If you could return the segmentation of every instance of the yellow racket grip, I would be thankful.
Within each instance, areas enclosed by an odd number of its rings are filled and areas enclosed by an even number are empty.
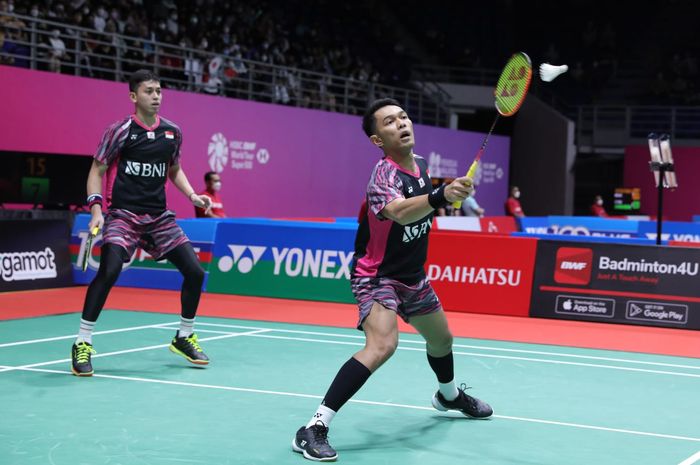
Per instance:
[[[468,177],[472,180],[476,172],[477,166],[478,168],[478,162],[476,159],[471,165],[466,175]],[[453,208],[457,209],[461,208],[462,203],[461,201],[457,201],[452,204]]]
[[[90,233],[92,236],[96,236],[99,232],[99,227],[95,226],[91,231]]]

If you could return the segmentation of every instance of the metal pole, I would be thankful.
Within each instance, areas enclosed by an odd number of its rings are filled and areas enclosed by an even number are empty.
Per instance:
[[[662,223],[663,199],[663,187],[665,168],[665,164],[661,163],[659,167],[658,199],[657,212],[657,230],[656,245],[661,245]]]

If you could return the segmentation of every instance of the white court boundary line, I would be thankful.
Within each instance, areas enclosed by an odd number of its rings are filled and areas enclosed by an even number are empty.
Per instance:
[[[454,344],[453,347],[503,352],[519,353],[591,360],[607,361],[634,364],[675,368],[681,368],[693,370],[700,370],[700,366],[633,360],[620,358],[573,354],[554,352],[504,348],[474,345]],[[328,336],[349,339],[360,339],[364,341],[364,335],[353,335],[313,331],[293,330],[267,327],[197,322],[196,327],[204,326],[251,330],[266,330],[276,332],[296,334]],[[116,329],[94,332],[95,335],[107,334],[154,328],[158,329],[169,328],[179,323],[173,322]],[[28,344],[48,342],[75,338],[76,334],[63,336],[14,342],[0,344],[0,348]],[[423,340],[417,340],[401,338],[399,342],[411,344],[424,344]],[[538,359],[521,359],[533,361]],[[598,350],[598,349],[584,349],[582,350]],[[196,330],[201,333],[205,330]],[[472,353],[464,353],[470,355]]]
[[[293,330],[264,327],[198,322],[196,326],[204,326],[252,330],[251,337],[261,337],[273,339],[290,340],[331,344],[361,346],[365,343],[327,340],[266,335],[262,335],[258,333],[275,332],[329,336],[339,338],[364,340],[364,336],[312,331]],[[660,370],[652,370],[620,366],[575,362],[526,357],[520,357],[479,353],[454,351],[455,355],[533,362],[627,371],[667,375],[694,378],[700,378],[700,374],[684,373]],[[601,357],[540,351],[535,351],[455,344],[456,348],[475,348],[486,350],[540,354],[558,357],[569,357],[636,364],[700,370],[700,367],[685,365]],[[97,332],[94,334],[107,334],[146,329],[171,329],[177,322],[165,323],[123,328]],[[66,339],[74,338],[75,335],[63,336],[0,344],[0,348]],[[114,355],[167,346],[168,344],[111,353],[106,353],[101,355]],[[27,365],[31,367],[48,365],[66,362],[62,359],[39,364]],[[399,342],[424,345],[423,340],[414,340],[402,338]],[[224,334],[232,334],[227,332],[199,329],[200,334],[206,332]],[[398,350],[413,351],[425,351],[420,349],[399,346]],[[9,371],[6,369],[0,369],[0,372]]]
[[[698,452],[694,454],[680,463],[678,464],[681,465],[691,465],[697,463],[700,459],[700,451],[698,451]]]
[[[92,355],[92,358],[97,358],[124,354],[144,351],[161,348],[169,347],[170,343],[164,344],[154,345],[111,352],[99,353]],[[15,370],[20,370],[61,363],[68,363],[72,361],[69,357],[65,359],[62,359],[19,366],[15,367],[11,366],[4,366],[0,369],[0,373]],[[269,331],[271,330],[261,329],[247,332],[235,333],[227,333],[224,335],[198,339],[200,341],[208,341],[231,338],[241,336],[249,336]]]
[[[660,362],[654,362],[616,358],[562,353],[554,352],[502,348],[485,346],[458,344],[453,344],[453,347],[505,352],[521,353],[552,356],[616,362],[678,368],[685,368],[695,370],[700,370],[700,366],[675,364]],[[325,332],[294,330],[271,328],[275,332],[339,337],[365,340],[364,335],[348,335]],[[240,329],[262,329],[262,327],[197,322],[196,326],[207,326]],[[419,344],[425,344],[423,340],[416,340],[401,338],[400,342],[404,343]],[[585,348],[582,350],[603,350],[601,349],[591,349]]]
[[[695,378],[700,378],[700,374],[686,373],[659,370],[655,370],[611,365],[596,364],[532,358],[467,352],[453,351],[453,355],[461,355],[475,357],[490,358],[554,364],[559,365],[579,366],[584,367],[636,372]],[[322,339],[302,338],[264,334],[250,334],[249,337],[257,337],[270,339],[287,340],[329,344],[359,346],[364,346],[364,343],[359,342],[339,341]],[[424,348],[403,347],[399,345],[396,350],[425,352]],[[226,333],[221,331],[197,329],[201,333]],[[276,331],[272,328],[271,332]]]
[[[92,377],[129,381],[190,387],[199,388],[272,395],[313,399],[322,399],[322,396],[299,393],[227,386],[154,379],[148,378],[98,374],[94,374]],[[612,428],[574,423],[501,415],[493,415],[493,418],[508,420],[568,427],[651,437],[700,443],[700,438],[682,436],[658,433],[654,433],[616,428]],[[351,403],[399,408],[428,411],[434,411],[433,408],[413,405],[355,399],[349,399]],[[0,366],[0,368],[33,372],[72,375],[70,372],[37,368]]]
[[[179,324],[176,322],[171,322],[167,323],[156,324],[122,328],[110,330],[98,331],[94,332],[93,335],[98,335],[116,333],[133,331],[154,328],[159,328],[176,329],[169,326]],[[22,345],[55,341],[69,339],[77,338],[77,334],[47,338],[20,341],[0,344],[0,348],[7,347],[12,347]]]

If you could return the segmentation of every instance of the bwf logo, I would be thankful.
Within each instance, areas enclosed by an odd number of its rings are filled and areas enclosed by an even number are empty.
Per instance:
[[[566,284],[585,285],[589,284],[592,270],[592,264],[593,254],[592,249],[586,248],[561,247],[557,250],[556,257],[556,262],[554,274],[554,281],[561,284]]]
[[[220,258],[218,264],[219,270],[223,272],[228,272],[236,265],[239,272],[245,274],[251,271],[253,267],[260,259],[268,247],[260,246],[233,245],[229,244],[228,247],[230,249],[232,256],[225,256]],[[247,250],[251,251],[249,255],[243,256]]]

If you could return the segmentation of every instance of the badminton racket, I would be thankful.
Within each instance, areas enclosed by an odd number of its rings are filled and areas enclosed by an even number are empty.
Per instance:
[[[82,263],[82,270],[84,273],[87,269],[88,264],[88,260],[92,253],[92,244],[94,237],[99,233],[99,227],[94,227],[88,234],[87,243],[86,241],[86,246],[83,252]]]
[[[467,177],[473,178],[476,172],[480,160],[488,143],[490,137],[498,121],[501,116],[508,117],[514,115],[520,108],[528,92],[532,77],[532,66],[530,58],[523,52],[517,52],[511,56],[500,75],[494,92],[497,114],[478,152],[467,173]],[[462,201],[458,201],[453,203],[454,208],[460,209]]]

